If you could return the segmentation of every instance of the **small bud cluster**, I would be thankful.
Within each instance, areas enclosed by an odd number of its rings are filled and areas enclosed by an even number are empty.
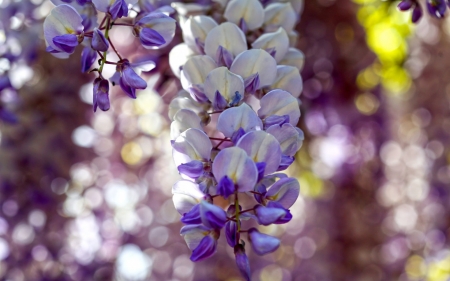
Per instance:
[[[428,13],[432,16],[436,18],[440,19],[444,17],[448,5],[450,8],[450,1],[446,0],[426,0],[426,5]],[[418,1],[419,0],[402,0],[398,5],[398,9],[402,11],[407,11],[412,9],[412,22],[417,23],[421,18],[423,14],[422,9]]]
[[[116,65],[116,73],[109,79],[114,86],[118,85],[130,98],[136,98],[136,89],[146,89],[148,83],[139,76],[142,71],[149,71],[155,67],[155,62],[148,60],[143,60],[131,62],[126,58],[121,57],[109,36],[110,30],[115,26],[129,26],[140,41],[143,47],[147,49],[156,49],[164,47],[170,43],[175,34],[176,22],[170,15],[175,11],[166,5],[157,9],[143,2],[137,3],[137,0],[97,0],[89,1],[83,0],[58,2],[54,0],[55,7],[44,21],[44,34],[47,46],[47,51],[60,58],[66,58],[73,53],[78,45],[82,45],[83,49],[81,54],[82,72],[97,72],[99,77],[94,80],[93,93],[93,108],[95,112],[99,108],[104,111],[110,109],[109,90],[109,82],[101,75],[105,64]],[[107,59],[109,48],[120,58],[114,62]],[[97,12],[105,13],[101,24],[97,24]],[[130,7],[135,11],[136,17],[127,19]],[[99,68],[90,70],[98,57]]]
[[[174,184],[172,189],[174,206],[182,216],[181,220],[185,225],[180,231],[192,253],[191,261],[199,261],[211,257],[216,251],[218,240],[223,228],[229,246],[233,247],[238,268],[246,280],[250,280],[250,267],[243,238],[247,238],[255,254],[262,255],[275,251],[280,245],[279,239],[260,232],[252,224],[266,225],[287,223],[293,218],[289,209],[298,198],[300,189],[298,181],[281,172],[290,166],[303,141],[303,132],[296,127],[300,117],[298,97],[303,89],[300,71],[303,65],[303,54],[293,47],[296,35],[293,29],[299,18],[302,1],[263,4],[257,0],[230,0],[223,9],[223,16],[196,15],[188,17],[182,25],[184,42],[171,51],[169,59],[174,73],[180,77],[183,89],[170,104],[171,134],[174,160],[183,179]],[[226,211],[217,205],[217,196],[229,201]],[[215,18],[228,20],[219,24]]]

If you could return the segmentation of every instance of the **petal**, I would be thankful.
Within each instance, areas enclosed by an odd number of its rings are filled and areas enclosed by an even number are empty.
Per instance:
[[[156,31],[150,28],[144,28],[139,32],[139,37],[143,46],[148,49],[152,48],[159,47],[165,44],[166,42],[162,36]]]
[[[236,57],[231,66],[230,71],[243,77],[244,79],[252,75],[257,73],[259,74],[260,86],[259,88],[270,85],[273,83],[276,76],[276,68],[277,64],[274,58],[270,54],[263,50],[259,49],[251,49],[240,54]]]
[[[185,224],[201,224],[202,222],[200,212],[200,204],[196,204],[198,205],[193,206],[191,210],[188,212],[183,214],[182,219],[181,217],[181,222]]]
[[[202,161],[194,160],[187,163],[179,165],[178,168],[179,173],[183,174],[191,178],[196,178],[200,177],[203,173],[204,169]]]
[[[283,59],[278,63],[281,65],[287,65],[296,67],[300,72],[303,68],[305,59],[303,52],[295,48],[289,48],[288,52],[286,54]]]
[[[287,123],[282,125],[274,125],[268,128],[266,132],[273,135],[277,139],[280,144],[282,153],[289,156],[294,156],[299,149],[302,145],[304,138],[303,132],[299,129]]]
[[[155,46],[143,45],[148,49],[152,49],[161,48],[169,44],[172,40],[175,34],[176,22],[174,19],[160,12],[152,12],[139,20],[135,25],[141,26],[145,28],[149,28],[157,32],[163,39],[165,43],[161,45]]]
[[[193,100],[188,92],[184,90],[181,90],[178,94],[178,96],[173,99],[172,100],[169,105],[169,110],[168,115],[171,120],[173,120],[174,115],[180,110],[182,109],[186,109],[191,110],[197,114],[198,115],[204,112],[205,110],[203,106],[199,103]]]
[[[254,131],[248,133],[241,138],[237,144],[237,146],[243,149],[252,159],[255,163],[260,162],[266,163],[266,166],[264,172],[265,175],[272,173],[276,171],[280,163],[281,159],[281,151],[280,144],[274,136],[263,131]]]
[[[212,168],[214,176],[218,183],[224,176],[228,176],[237,186],[239,192],[245,192],[253,190],[257,180],[258,172],[255,163],[248,157],[246,152],[240,148],[236,147],[229,147],[231,148],[226,148],[220,151],[214,160]]]
[[[95,50],[105,52],[107,51],[109,47],[109,43],[101,31],[96,28],[93,31],[93,35],[91,43],[91,47]]]
[[[202,15],[198,15],[191,17],[182,25],[183,37],[184,42],[189,46],[194,49],[196,49],[198,42],[204,44],[206,37],[210,30],[218,25],[214,19],[208,16]],[[199,52],[202,50],[197,50]]]
[[[102,12],[106,13],[113,2],[112,0],[92,0],[92,2],[97,10]]]
[[[288,32],[292,31],[297,21],[297,15],[290,3],[273,3],[269,5],[264,9],[265,15],[264,25],[266,31],[274,31],[281,27],[282,27]]]
[[[78,44],[78,39],[76,35],[72,34],[65,34],[63,35],[57,36],[53,38],[53,43],[56,47],[58,49],[64,52],[69,53],[73,53],[75,49],[75,48]]]
[[[288,35],[284,29],[280,27],[276,32],[269,33],[265,33],[258,38],[258,39],[251,44],[254,49],[262,49],[266,50],[269,49],[273,49],[276,51],[275,56],[275,60],[278,62],[282,60],[287,53],[289,48],[289,39]]]
[[[200,204],[200,213],[202,222],[204,225],[213,229],[219,229],[223,228],[227,220],[227,216],[225,211],[221,208],[212,204],[208,203],[207,201],[203,200]]]
[[[215,62],[211,57],[204,55],[199,56],[194,56],[189,59],[183,66],[182,75],[185,79],[187,81],[183,83],[183,89],[192,84],[203,84],[205,81],[209,73],[217,67]]]
[[[285,115],[289,115],[290,124],[296,126],[299,120],[300,116],[300,112],[298,100],[295,98],[288,92],[281,90],[272,90],[263,97],[260,101],[261,107],[258,111],[258,116],[263,119],[269,116],[273,115],[277,115],[281,116]]]
[[[282,218],[287,214],[287,211],[281,208],[266,207],[261,205],[258,205],[255,209],[255,213],[257,218],[260,225],[264,225],[266,226],[272,224],[276,222]]]
[[[277,170],[278,171],[282,171],[286,169],[294,162],[295,158],[291,156],[284,155],[283,154],[280,163],[280,165]]]
[[[142,73],[143,72],[148,72],[152,70],[156,67],[156,63],[151,59],[148,59],[150,58],[144,56],[138,59],[135,59],[130,65],[132,68],[138,75]]]
[[[122,74],[122,77],[126,85],[136,89],[144,89],[147,87],[147,83],[139,76],[137,75],[133,69],[129,66],[128,67],[124,67]]]
[[[233,221],[228,221],[225,226],[225,231],[227,242],[230,247],[234,247],[237,243],[238,241],[237,236],[237,223]]]
[[[253,228],[251,228],[248,232],[248,239],[249,239],[253,249],[257,255],[264,255],[275,251],[280,245],[280,240],[272,236],[266,234],[260,233],[257,229]]]
[[[200,190],[198,184],[186,180],[182,180],[175,183],[172,188],[173,199],[174,205],[177,211],[181,214],[187,213],[204,198],[204,194]]]
[[[266,196],[267,199],[278,202],[286,209],[288,209],[294,204],[298,197],[300,192],[300,186],[298,182],[295,178],[283,178],[279,180],[268,189]]]
[[[82,67],[82,71],[83,73],[88,71],[94,63],[97,57],[97,55],[96,51],[89,47],[85,47],[82,52],[81,57]]]
[[[207,135],[203,131],[194,128],[190,128],[181,134],[175,141],[172,145],[174,152],[177,152],[186,155],[189,160],[183,163],[189,162],[193,160],[204,161],[209,161],[211,153],[212,147],[211,141]],[[181,163],[175,163],[178,165]]]
[[[288,92],[295,97],[299,97],[303,89],[303,81],[298,69],[296,67],[283,65],[277,65],[277,75],[275,80],[273,84],[268,88],[273,89],[279,89],[284,90]]]
[[[195,52],[189,47],[185,43],[181,43],[172,48],[169,54],[169,64],[172,71],[178,78],[180,77],[180,73],[183,65],[186,63],[188,59],[194,55],[195,55]]]
[[[218,48],[221,46],[226,49],[235,57],[239,54],[247,49],[247,44],[246,39],[244,34],[237,25],[229,22],[225,22],[218,26],[211,29],[206,37],[205,42],[205,54],[211,57],[215,57]]]
[[[171,138],[174,139],[178,138],[179,135],[185,131],[189,129],[198,129],[202,132],[201,120],[196,113],[192,111],[187,109],[182,109],[177,112],[174,117],[174,121],[171,124]],[[207,143],[202,140],[202,142]]]
[[[217,188],[217,194],[220,195],[226,199],[231,195],[233,194],[235,190],[235,186],[233,182],[229,177],[225,175],[226,176],[222,177],[218,183]]]
[[[251,276],[249,260],[246,254],[245,253],[245,249],[243,245],[239,244],[234,246],[234,250],[236,263],[242,275],[246,281],[250,281],[250,274]]]
[[[82,19],[78,12],[71,6],[66,4],[62,4],[52,9],[50,13],[46,18],[43,25],[44,31],[44,36],[47,43],[50,46],[54,49],[61,51],[53,42],[53,39],[57,36],[68,34],[80,34],[83,30]]]
[[[186,241],[187,245],[190,250],[194,250],[199,245],[201,240],[207,235],[211,232],[211,229],[203,225],[199,224],[197,225],[187,225],[182,227],[180,231],[180,233]]]
[[[262,129],[263,125],[261,120],[251,108],[245,103],[244,103],[237,107],[230,108],[221,113],[219,116],[217,124],[217,129],[221,132],[227,137],[232,137],[235,132],[242,128],[246,132]]]
[[[231,0],[228,4],[225,10],[224,17],[230,22],[235,24],[239,24],[242,18],[244,20],[248,30],[253,30],[257,29],[262,26],[264,19],[264,9],[260,1],[256,0]]]
[[[217,241],[209,235],[203,238],[200,242],[198,246],[194,249],[190,258],[194,262],[203,260],[212,256],[216,251]]]
[[[204,83],[204,90],[206,95],[210,101],[214,101],[217,90],[225,99],[229,104],[235,97],[237,92],[243,96],[244,90],[244,81],[240,76],[235,74],[231,72],[225,67],[220,67],[213,70],[208,74]]]
[[[136,89],[132,87],[131,87],[127,84],[125,82],[123,78],[124,77],[120,77],[119,82],[119,84],[122,90],[130,97],[134,99],[136,99]]]

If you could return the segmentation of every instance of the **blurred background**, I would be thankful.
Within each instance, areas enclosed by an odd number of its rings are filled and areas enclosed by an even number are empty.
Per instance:
[[[282,246],[274,253],[260,258],[249,251],[253,280],[274,281],[372,281],[409,280],[446,281],[450,279],[450,145],[450,89],[448,70],[450,66],[450,19],[436,20],[425,14],[417,26],[410,23],[410,13],[401,13],[396,9],[397,1],[361,0],[348,1],[326,0],[307,0],[298,28],[298,46],[305,54],[300,128],[306,133],[305,142],[288,173],[300,180],[301,196],[290,211],[295,215],[291,223],[261,228],[264,232],[281,237]],[[190,252],[179,233],[181,224],[171,198],[171,185],[180,177],[172,162],[169,131],[168,104],[180,87],[168,64],[168,50],[181,41],[179,31],[171,46],[158,51],[149,51],[129,43],[134,38],[129,28],[117,27],[110,33],[116,46],[126,58],[146,54],[156,61],[157,67],[145,75],[150,87],[139,92],[137,100],[131,100],[115,87],[111,94],[111,110],[92,113],[92,75],[80,73],[80,49],[67,60],[58,60],[46,52],[42,32],[42,21],[54,5],[46,0],[0,0],[0,279],[18,281],[51,280],[76,280],[235,281],[242,280],[234,264],[234,255],[223,238],[214,257],[196,264],[189,260]]]

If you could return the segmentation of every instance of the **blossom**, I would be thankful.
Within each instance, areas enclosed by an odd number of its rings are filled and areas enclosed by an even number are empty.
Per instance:
[[[134,26],[134,30],[136,34],[139,38],[144,48],[150,49],[154,49],[161,48],[169,44],[172,40],[174,36],[175,32],[175,20],[163,13],[159,12],[153,12],[138,20]]]
[[[260,1],[256,0],[230,0],[227,5],[224,13],[224,17],[229,21],[237,25],[241,25],[241,29],[244,21],[246,28],[251,31],[261,27],[263,23],[264,19],[264,9]]]
[[[251,228],[248,232],[248,238],[251,244],[254,251],[259,255],[264,255],[272,252],[276,250],[280,245],[280,240],[272,236],[266,234],[260,233],[257,229],[253,228]]]
[[[109,95],[109,84],[107,80],[100,78],[98,78],[94,80],[93,94],[93,106],[94,112],[96,112],[98,106],[102,111],[106,111],[109,110],[110,106]]]
[[[63,4],[52,9],[50,13],[44,21],[44,35],[47,46],[47,51],[60,58],[66,58],[73,53],[77,45],[82,42],[84,36],[83,35],[84,28],[82,24],[82,19],[78,12],[74,8],[67,4]]]

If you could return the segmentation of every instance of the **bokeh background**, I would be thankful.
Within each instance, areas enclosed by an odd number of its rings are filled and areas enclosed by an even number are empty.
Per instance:
[[[305,142],[288,174],[300,180],[302,194],[291,210],[295,218],[289,224],[263,227],[264,232],[281,237],[282,245],[275,253],[262,257],[249,253],[253,280],[274,281],[378,281],[405,280],[447,281],[450,277],[450,144],[450,89],[448,69],[450,65],[450,19],[434,20],[427,15],[416,25],[410,24],[410,14],[398,12],[395,1],[363,0],[307,0],[298,28],[298,46],[305,54],[300,128],[306,133]],[[0,279],[15,281],[54,280],[76,280],[235,281],[242,280],[234,264],[234,255],[222,240],[214,258],[195,264],[189,260],[190,253],[179,233],[181,225],[171,199],[171,186],[179,177],[172,162],[169,132],[168,103],[181,87],[169,66],[168,51],[181,40],[179,31],[171,46],[158,51],[149,51],[131,42],[134,37],[128,28],[116,27],[111,34],[116,46],[124,56],[132,58],[144,54],[152,58],[158,66],[146,75],[149,87],[132,100],[115,87],[111,94],[112,105],[110,111],[93,113],[92,108],[92,75],[80,73],[80,49],[67,60],[59,60],[46,53],[42,33],[42,20],[53,6],[48,0],[0,0],[0,189]]]

